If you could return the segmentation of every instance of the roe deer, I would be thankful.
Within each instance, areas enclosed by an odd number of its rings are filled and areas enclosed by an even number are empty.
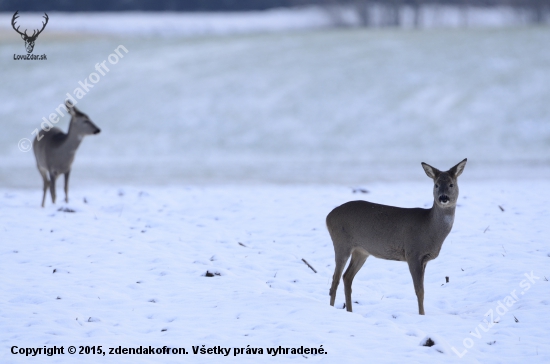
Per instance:
[[[56,200],[56,179],[60,174],[64,174],[65,178],[65,202],[68,202],[68,186],[69,178],[76,151],[85,135],[98,134],[100,130],[89,118],[86,114],[82,113],[67,101],[65,104],[71,116],[68,133],[64,133],[61,129],[54,127],[42,135],[38,135],[33,142],[33,149],[37,164],[38,169],[43,179],[43,192],[42,207],[44,207],[48,186],[50,189],[51,197],[54,204]]]
[[[425,172],[434,182],[434,203],[430,209],[393,207],[364,201],[351,201],[333,209],[326,218],[326,223],[334,245],[336,265],[330,290],[330,305],[334,306],[337,289],[345,265],[351,254],[351,261],[343,277],[347,312],[352,312],[351,288],[354,277],[361,268],[369,255],[382,259],[404,261],[408,263],[418,301],[419,314],[424,316],[424,273],[427,262],[437,257],[444,241],[453,226],[456,204],[459,191],[457,181],[465,166],[467,159],[465,159],[444,173],[426,163],[422,163]]]

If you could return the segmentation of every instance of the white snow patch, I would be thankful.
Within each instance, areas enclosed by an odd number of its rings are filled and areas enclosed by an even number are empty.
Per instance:
[[[425,316],[419,316],[412,281],[405,263],[370,258],[355,278],[352,298],[356,302],[353,314],[330,306],[328,292],[334,268],[334,250],[325,226],[325,217],[334,206],[359,197],[349,187],[281,186],[244,186],[143,188],[123,187],[73,188],[69,205],[75,214],[57,210],[61,205],[40,208],[41,190],[0,190],[1,237],[0,254],[0,362],[5,363],[26,363],[31,359],[10,353],[11,347],[77,346],[130,347],[144,346],[186,348],[189,356],[166,355],[159,359],[144,355],[107,355],[100,359],[92,355],[79,355],[78,362],[134,363],[204,361],[207,355],[192,355],[192,346],[237,348],[323,347],[328,355],[305,355],[310,360],[329,363],[352,362],[364,357],[375,363],[416,362],[520,362],[541,363],[550,361],[548,305],[550,301],[549,277],[550,257],[547,198],[548,181],[512,182],[469,182],[463,173],[455,224],[438,257],[428,264],[425,277]],[[369,184],[369,194],[360,196],[374,202],[406,207],[423,206],[432,202],[430,183]],[[305,358],[301,355],[268,355],[208,356],[208,360],[270,363]],[[477,339],[473,334],[491,309],[499,321]],[[32,360],[42,363],[74,363],[75,357],[67,354],[53,357],[39,356]],[[497,308],[514,289],[519,299],[499,316]],[[531,272],[537,277],[527,290],[520,285]],[[336,297],[336,306],[341,308],[344,298],[342,284]],[[428,336],[437,344],[430,348],[420,344]],[[316,274],[301,261],[303,257],[317,270]],[[452,348],[461,353],[471,344],[461,361]],[[213,277],[205,277],[206,271],[222,273]]]

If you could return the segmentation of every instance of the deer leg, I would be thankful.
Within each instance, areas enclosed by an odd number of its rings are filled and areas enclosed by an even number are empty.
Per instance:
[[[351,298],[352,288],[352,283],[354,278],[356,274],[361,268],[365,262],[369,255],[365,251],[361,249],[355,249],[352,253],[351,260],[349,265],[346,271],[343,276],[346,304],[346,308],[348,312],[352,312],[352,302]]]
[[[348,255],[344,257],[336,257],[335,261],[336,261],[335,271],[334,271],[332,284],[330,290],[330,306],[334,306],[336,295],[336,294],[340,279],[346,263],[349,257],[349,255]]]
[[[64,174],[64,184],[65,198],[65,202],[68,203],[68,187],[70,172],[70,170]]]
[[[421,259],[417,258],[411,260],[408,262],[409,268],[413,281],[415,292],[417,296],[419,312],[420,315],[425,315],[423,303],[424,299],[424,285],[423,283],[424,279],[424,275],[426,264],[426,262],[423,262]]]
[[[45,202],[47,191],[49,187],[49,180],[47,176],[47,172],[43,170],[39,169],[39,171],[43,179],[43,195],[41,207],[43,207],[45,206]]]
[[[56,198],[56,182],[57,174],[52,172],[50,172],[50,192],[52,200],[52,203],[55,204]]]

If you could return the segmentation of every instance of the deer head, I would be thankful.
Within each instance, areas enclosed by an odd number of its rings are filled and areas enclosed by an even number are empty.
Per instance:
[[[49,19],[47,14],[44,15],[45,21],[43,24],[42,29],[38,30],[38,29],[34,30],[32,35],[30,37],[27,33],[27,28],[24,33],[19,31],[19,26],[16,28],[15,20],[19,17],[17,10],[12,17],[12,26],[15,31],[20,34],[22,38],[25,42],[26,51],[30,54],[33,50],[35,42],[39,34],[43,31],[47,24]]]

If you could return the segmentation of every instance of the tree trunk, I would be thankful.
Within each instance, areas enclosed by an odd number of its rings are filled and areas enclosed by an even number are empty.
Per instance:
[[[369,27],[372,25],[371,22],[370,1],[368,0],[356,0],[355,2],[355,6],[360,23],[361,27]]]

